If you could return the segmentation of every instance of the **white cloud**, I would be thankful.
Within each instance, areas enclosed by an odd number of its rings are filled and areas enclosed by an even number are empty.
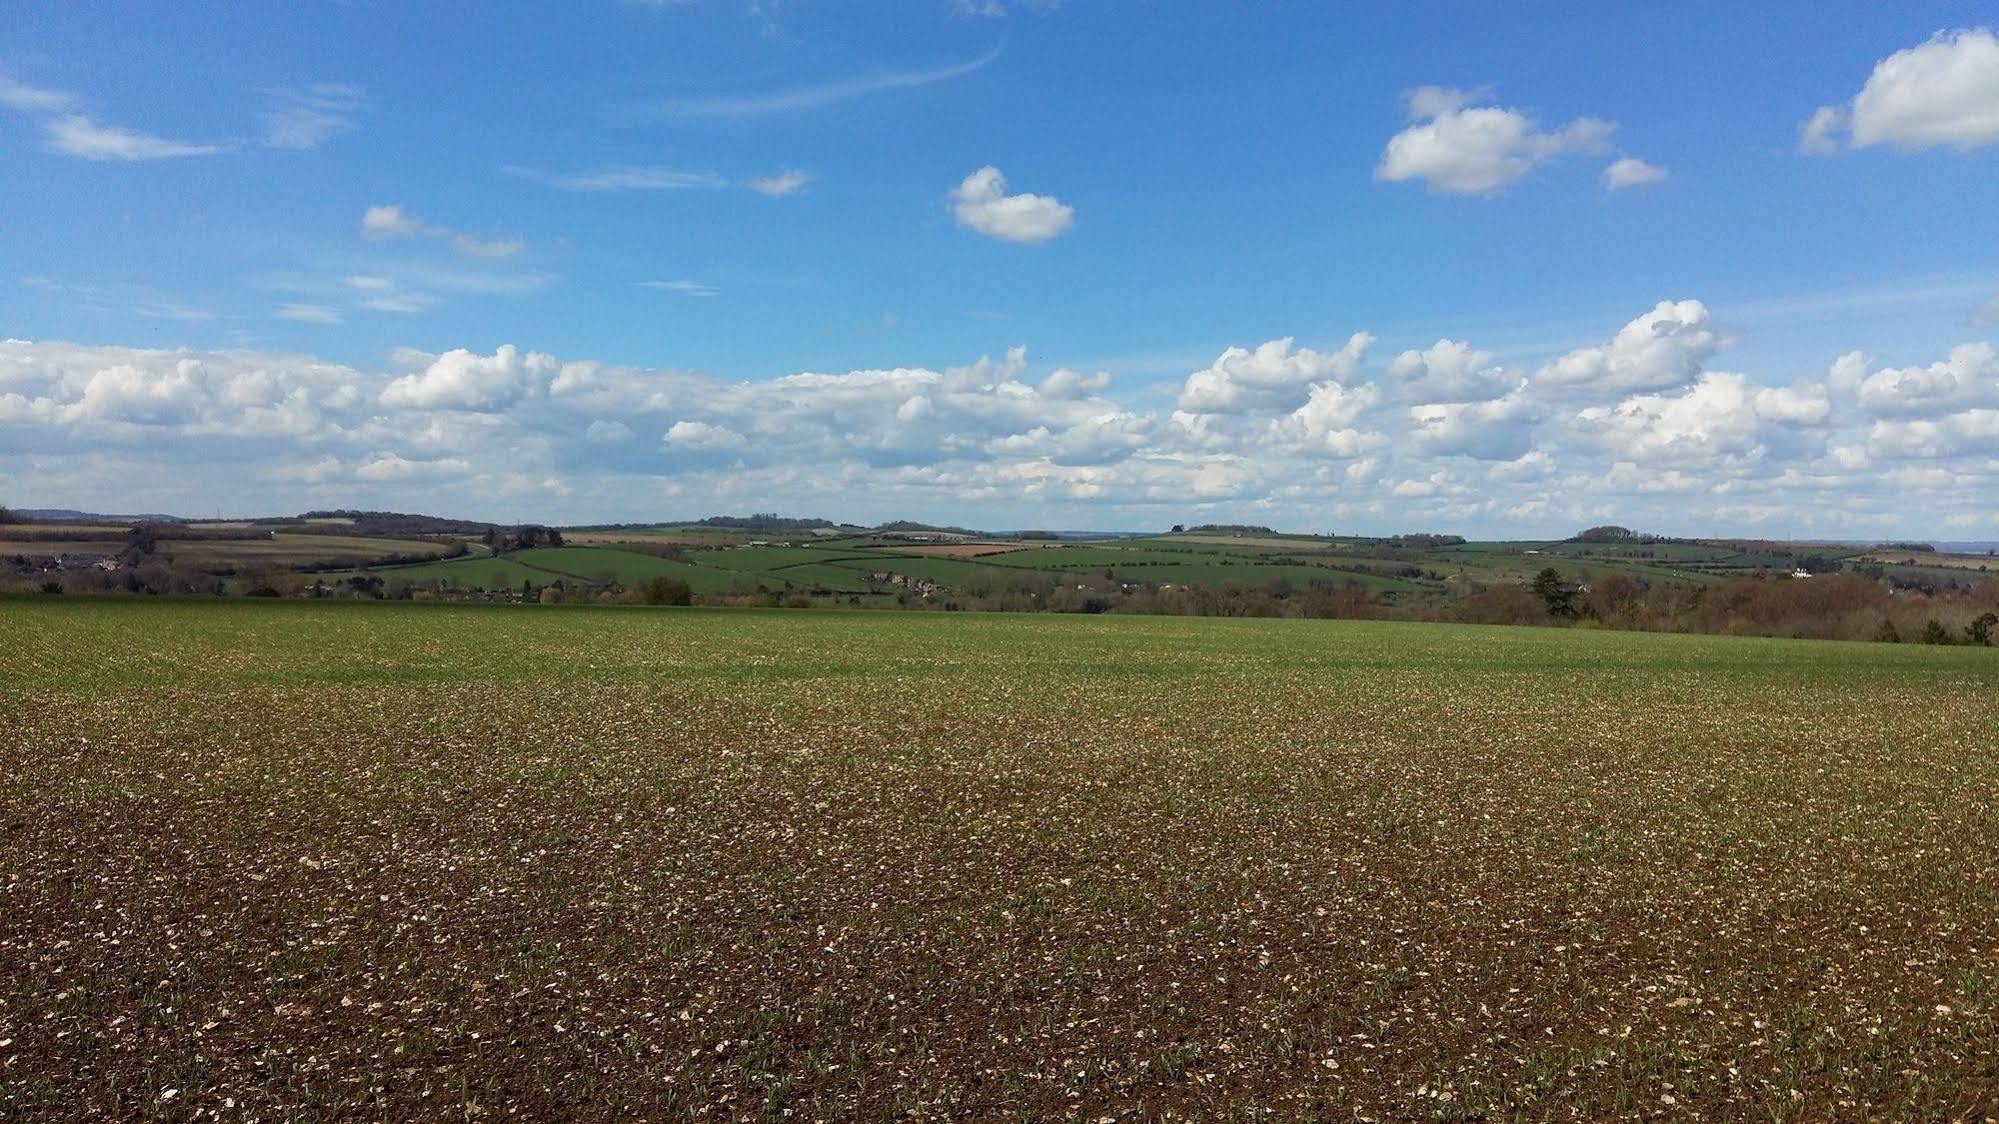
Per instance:
[[[197,143],[170,139],[115,125],[104,124],[79,108],[81,100],[69,91],[33,86],[0,72],[0,107],[40,119],[46,148],[52,152],[100,162],[134,162],[213,155],[236,151],[235,143]]]
[[[388,406],[488,411],[507,406],[540,388],[540,382],[557,371],[556,361],[546,354],[532,351],[524,354],[512,345],[500,346],[492,356],[482,356],[465,349],[455,349],[441,355],[421,371],[393,380],[380,394],[381,403]]]
[[[187,142],[155,136],[124,127],[102,124],[85,115],[71,114],[47,120],[44,125],[48,146],[52,151],[88,160],[133,162],[214,155],[235,151],[235,145]]]
[[[748,184],[754,190],[769,197],[784,197],[797,193],[809,185],[813,179],[810,174],[800,170],[790,169],[771,176],[753,179]]]
[[[1606,189],[1616,191],[1653,185],[1663,182],[1670,176],[1666,169],[1634,157],[1623,157],[1604,168],[1603,179]]]
[[[1335,352],[1321,352],[1308,348],[1293,348],[1293,340],[1289,337],[1263,343],[1252,351],[1235,346],[1224,351],[1210,367],[1189,376],[1178,398],[1178,410],[1192,415],[1241,413],[1253,410],[1294,409],[1308,398],[1310,385],[1323,382],[1344,382],[1353,376],[1373,338],[1368,332],[1358,332]]]
[[[1999,486],[1999,405],[1989,344],[1967,343],[1939,362],[1873,370],[1860,354],[1844,356],[1823,379],[1778,386],[1702,366],[1720,342],[1698,303],[1665,302],[1578,361],[1590,377],[1569,385],[1507,373],[1472,345],[1449,337],[1371,367],[1364,332],[1333,353],[1281,341],[1229,350],[1166,397],[1114,401],[1105,374],[1030,367],[1024,348],[951,368],[873,368],[750,380],[556,357],[507,345],[488,352],[394,349],[380,370],[361,370],[293,354],[117,348],[21,341],[0,342],[0,481],[93,480],[106,497],[245,496],[282,506],[420,503],[505,516],[500,497],[564,495],[562,518],[618,518],[663,504],[688,512],[767,505],[835,514],[927,514],[1010,524],[1160,525],[1168,515],[1313,527],[1370,522],[1451,530],[1542,533],[1607,521],[1668,531],[1684,524],[1687,496],[1729,496],[1710,532],[1796,510],[1799,529],[1839,537],[1932,533],[1941,520],[1988,511]],[[398,296],[395,279],[358,274],[348,286],[356,296]],[[1457,401],[1420,401],[1435,394],[1504,393]]]
[[[1629,321],[1608,344],[1573,350],[1541,368],[1533,378],[1537,386],[1601,393],[1623,393],[1664,389],[1688,383],[1706,360],[1727,343],[1704,304],[1695,300],[1661,301],[1651,312]]]
[[[1946,146],[1966,150],[1999,143],[1999,36],[1983,27],[1938,33],[1923,44],[1897,52],[1878,62],[1860,92],[1844,107],[1822,106],[1800,127],[1800,151],[1821,154],[1838,151],[1842,143],[1855,149],[1886,144],[1907,152]]]
[[[1463,402],[1486,400],[1501,396],[1520,382],[1519,376],[1500,368],[1490,366],[1492,353],[1474,349],[1466,342],[1441,339],[1425,350],[1406,350],[1395,357],[1385,369],[1388,376],[1399,383],[1405,400],[1414,403]]]
[[[470,471],[471,463],[461,458],[440,458],[429,460],[411,460],[393,452],[384,451],[377,453],[356,468],[354,476],[362,481],[379,482],[409,479],[417,477],[430,477],[460,475]]]
[[[1855,390],[1860,406],[1877,417],[1930,417],[1976,407],[1999,407],[1999,355],[1990,343],[1969,343],[1953,348],[1947,359],[1927,365],[1884,368],[1854,382],[1850,357],[1841,360],[1840,381]]]
[[[683,449],[703,451],[734,450],[743,448],[746,442],[742,434],[723,426],[695,420],[682,420],[674,423],[666,432],[663,439],[665,444]]]
[[[1574,417],[1571,428],[1606,451],[1638,464],[1671,464],[1691,468],[1707,468],[1760,461],[1774,426],[1806,427],[1824,422],[1832,409],[1823,387],[1768,388],[1754,385],[1742,374],[1711,372],[1702,374],[1694,386],[1674,395],[1635,395],[1613,406],[1585,408]]]
[[[1847,125],[1846,110],[1833,106],[1821,106],[1799,128],[1798,152],[1809,155],[1829,155],[1840,151],[1841,137]]]
[[[1068,399],[1096,393],[1107,388],[1112,380],[1108,371],[1099,371],[1089,376],[1066,367],[1056,369],[1043,379],[1038,388],[1043,396],[1053,399]]]
[[[273,104],[261,116],[261,132],[255,139],[200,142],[173,139],[122,126],[103,123],[83,108],[83,100],[68,91],[32,86],[0,72],[0,107],[39,118],[48,150],[88,160],[134,162],[217,155],[236,152],[252,143],[275,149],[304,150],[314,148],[328,138],[357,127],[353,114],[360,108],[362,95],[359,88],[331,83],[270,91]]]
[[[956,220],[960,226],[997,239],[1019,243],[1041,244],[1068,232],[1074,225],[1074,210],[1051,196],[1026,193],[1006,195],[1006,178],[996,167],[987,166],[969,175],[950,195]]]
[[[1373,385],[1345,386],[1335,382],[1319,382],[1310,386],[1306,402],[1272,426],[1273,436],[1304,454],[1352,458],[1381,449],[1390,443],[1386,434],[1367,429],[1358,424],[1363,416],[1380,402],[1380,393]]]
[[[373,240],[383,241],[414,236],[424,231],[424,226],[400,204],[374,205],[367,208],[361,220],[361,229],[364,236]]]
[[[1512,462],[1532,452],[1533,426],[1539,419],[1538,411],[1521,389],[1502,397],[1486,401],[1435,403],[1410,407],[1411,434],[1419,446],[1432,454],[1469,456],[1478,459]]]
[[[1471,105],[1477,95],[1434,87],[1421,87],[1405,95],[1414,124],[1390,139],[1375,170],[1375,179],[1388,182],[1422,180],[1432,193],[1477,196],[1498,195],[1543,163],[1566,154],[1603,152],[1615,125],[1592,118],[1578,118],[1554,130],[1543,132],[1533,118],[1515,109]]]

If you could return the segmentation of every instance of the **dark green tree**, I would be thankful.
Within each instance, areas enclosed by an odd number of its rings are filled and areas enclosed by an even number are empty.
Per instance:
[[[1558,571],[1552,567],[1547,567],[1537,574],[1531,584],[1532,591],[1543,603],[1549,615],[1557,617],[1571,617],[1575,616],[1574,603],[1575,591],[1564,583]]]
[[[1987,612],[1974,619],[1966,628],[1966,643],[1977,646],[1990,646],[1995,626],[1999,626],[1999,614]]]

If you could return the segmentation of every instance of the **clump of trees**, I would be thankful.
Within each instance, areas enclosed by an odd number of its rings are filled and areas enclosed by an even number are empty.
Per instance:
[[[1671,541],[1662,536],[1634,531],[1629,528],[1618,525],[1598,525],[1586,529],[1569,538],[1569,542],[1589,544],[1647,544]]]
[[[748,516],[714,516],[702,519],[699,525],[766,533],[807,531],[838,526],[831,521],[819,518],[786,518],[773,513],[756,513]]]
[[[482,537],[482,541],[497,555],[512,551],[531,549],[543,547],[560,547],[566,543],[560,531],[554,528],[540,525],[524,525],[516,528],[489,528]]]

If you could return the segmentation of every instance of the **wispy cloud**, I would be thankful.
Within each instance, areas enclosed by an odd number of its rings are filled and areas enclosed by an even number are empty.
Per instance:
[[[224,154],[236,150],[236,145],[225,143],[198,143],[160,137],[124,127],[104,124],[82,114],[71,114],[47,120],[44,124],[45,137],[51,151],[88,160],[133,162]]]
[[[469,256],[495,260],[510,257],[525,248],[525,240],[518,236],[498,234],[488,237],[457,231],[420,219],[401,204],[372,205],[365,210],[360,224],[363,236],[372,241],[392,241],[405,238],[426,237],[447,239],[462,253]]]
[[[357,87],[337,84],[315,84],[298,89],[279,89],[271,92],[277,103],[262,115],[263,131],[261,142],[265,147],[288,150],[310,150],[336,135],[358,128],[354,115],[361,105],[364,92]]]
[[[159,302],[137,306],[134,311],[138,314],[148,318],[192,322],[208,321],[216,318],[216,314],[210,310],[173,302]]]
[[[926,86],[976,73],[999,58],[1004,48],[1003,42],[983,55],[963,63],[930,70],[885,72],[835,81],[821,85],[749,95],[673,99],[657,104],[658,113],[677,117],[755,117],[809,109],[876,93]]]
[[[566,191],[602,193],[608,192],[656,191],[721,188],[728,186],[728,179],[710,172],[693,172],[652,165],[613,165],[593,170],[560,173],[525,167],[511,166],[504,169],[508,174],[542,183]]]
[[[357,128],[353,115],[362,102],[362,90],[349,85],[321,84],[269,91],[276,103],[262,115],[262,130],[256,137],[203,142],[175,139],[101,121],[85,109],[83,99],[66,90],[34,86],[0,72],[0,108],[39,119],[48,151],[88,160],[104,162],[135,162],[228,154],[256,144],[271,149],[312,150],[331,136]]]
[[[47,148],[53,152],[94,161],[141,161],[222,154],[236,150],[236,143],[200,143],[171,139],[120,126],[105,124],[78,110],[82,100],[68,91],[29,85],[0,72],[0,107],[39,119]]]
[[[57,113],[69,108],[76,102],[75,96],[66,91],[32,86],[14,79],[5,73],[0,73],[0,106],[18,112],[35,114],[42,113]]]
[[[326,305],[299,303],[281,305],[276,314],[278,318],[295,322],[325,325],[338,325],[344,322],[339,309]]]
[[[747,185],[753,190],[770,197],[782,197],[794,194],[809,185],[813,179],[812,175],[803,171],[794,169],[784,171],[775,175],[750,180]]]
[[[708,284],[691,280],[654,280],[639,282],[640,287],[672,292],[680,295],[698,297],[712,297],[719,293],[718,289]]]

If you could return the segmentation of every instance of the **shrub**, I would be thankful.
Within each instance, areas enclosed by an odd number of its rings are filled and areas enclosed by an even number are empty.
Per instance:
[[[692,604],[692,591],[688,583],[681,579],[665,575],[656,575],[640,580],[635,589],[635,596],[639,603],[647,605],[666,605],[684,606]]]
[[[1893,643],[1899,643],[1901,639],[1899,632],[1892,621],[1884,618],[1875,633],[1873,638],[1876,642]]]
[[[1928,619],[1924,628],[1922,639],[1923,643],[1937,645],[1948,645],[1954,643],[1950,631],[1937,619],[1933,617]]]

